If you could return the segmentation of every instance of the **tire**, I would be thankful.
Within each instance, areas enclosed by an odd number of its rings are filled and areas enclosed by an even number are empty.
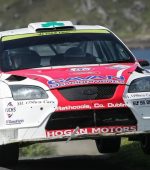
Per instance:
[[[0,166],[4,167],[11,168],[15,166],[16,166],[17,162],[18,162],[19,154],[19,147],[18,143],[14,143],[14,144],[1,145],[0,148]]]
[[[100,153],[114,153],[119,151],[121,142],[121,138],[119,137],[113,137],[109,138],[103,138],[95,140],[97,148]]]
[[[146,136],[142,136],[141,143],[141,148],[144,153],[149,155],[150,153],[150,135],[144,135]]]

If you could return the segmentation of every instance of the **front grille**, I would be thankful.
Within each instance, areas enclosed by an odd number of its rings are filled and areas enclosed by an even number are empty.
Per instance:
[[[102,126],[129,125],[136,125],[137,123],[136,119],[135,118],[130,109],[126,108],[119,108],[117,109],[112,109],[94,110],[96,111],[90,110],[75,111],[63,112],[54,112],[51,116],[46,126],[46,129],[48,130],[69,129],[74,129],[78,126],[81,128],[98,126]]]
[[[74,111],[72,112],[57,112],[53,113],[48,122],[48,125],[47,123],[46,129],[69,129],[76,128],[79,124],[80,126],[81,127],[94,126],[93,117],[93,111]]]
[[[58,89],[59,91],[64,97],[65,98],[70,101],[74,101],[87,100],[106,99],[113,97],[114,94],[116,89],[117,85],[104,84],[104,85],[102,84],[100,85],[92,85],[84,86],[74,87],[64,88]]]
[[[134,116],[131,111],[131,110],[123,108],[119,108],[119,109],[99,110],[95,110],[96,118],[96,125],[99,126],[108,126],[112,125],[110,126],[119,125],[135,125],[137,122]]]

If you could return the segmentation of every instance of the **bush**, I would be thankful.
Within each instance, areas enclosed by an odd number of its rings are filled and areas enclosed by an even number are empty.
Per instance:
[[[53,154],[57,151],[56,150],[55,146],[53,146],[49,144],[37,143],[39,144],[33,144],[26,147],[24,147],[20,148],[19,155],[21,157],[31,157],[44,156],[48,156]]]

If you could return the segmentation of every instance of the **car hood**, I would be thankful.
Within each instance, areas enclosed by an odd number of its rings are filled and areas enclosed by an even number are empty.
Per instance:
[[[70,66],[54,67],[42,68],[30,69],[13,71],[9,72],[9,74],[28,78],[36,80],[43,83],[49,87],[51,89],[73,86],[92,84],[126,84],[127,81],[132,72],[137,68],[138,64],[135,64],[131,63],[129,64],[113,64],[93,65]]]

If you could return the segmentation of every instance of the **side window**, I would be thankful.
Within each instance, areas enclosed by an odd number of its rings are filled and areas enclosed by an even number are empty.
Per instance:
[[[111,56],[112,59],[116,59],[116,55],[114,45],[112,42],[113,41],[104,41],[103,47],[103,49],[105,45],[106,51],[107,52],[109,56]]]
[[[128,53],[127,52],[122,46],[122,45],[117,43],[116,46],[116,47],[118,54],[119,59],[128,59],[129,57]]]
[[[95,47],[94,42],[90,41],[92,42],[88,41],[90,42],[87,42],[86,51],[86,53],[88,53],[96,57],[98,57],[98,54]]]
[[[96,44],[95,46],[96,41],[90,41],[86,43],[86,49],[85,51],[88,55],[89,53],[98,64],[99,62],[100,64],[101,60],[99,56],[98,52],[96,48]]]
[[[41,56],[51,56],[57,54],[48,46],[50,45],[43,44],[45,45],[41,45],[31,46],[30,49],[35,51]]]
[[[103,62],[109,62],[122,60],[126,60],[130,58],[130,56],[125,48],[125,47],[122,46],[122,45],[115,41],[111,41],[105,40],[107,41],[100,41],[96,42],[96,47],[99,54],[99,58],[100,56]]]
[[[50,63],[52,56],[56,55],[56,53],[48,44],[45,44],[41,45],[37,45],[28,47],[30,48],[30,50],[36,51],[34,52],[38,53],[41,58],[41,66],[49,66],[50,64]]]
[[[57,44],[53,44],[53,46],[57,52],[57,54],[63,54],[69,49],[74,47],[78,47],[79,46],[79,42],[71,42],[73,43],[67,42],[63,42],[65,43]]]

